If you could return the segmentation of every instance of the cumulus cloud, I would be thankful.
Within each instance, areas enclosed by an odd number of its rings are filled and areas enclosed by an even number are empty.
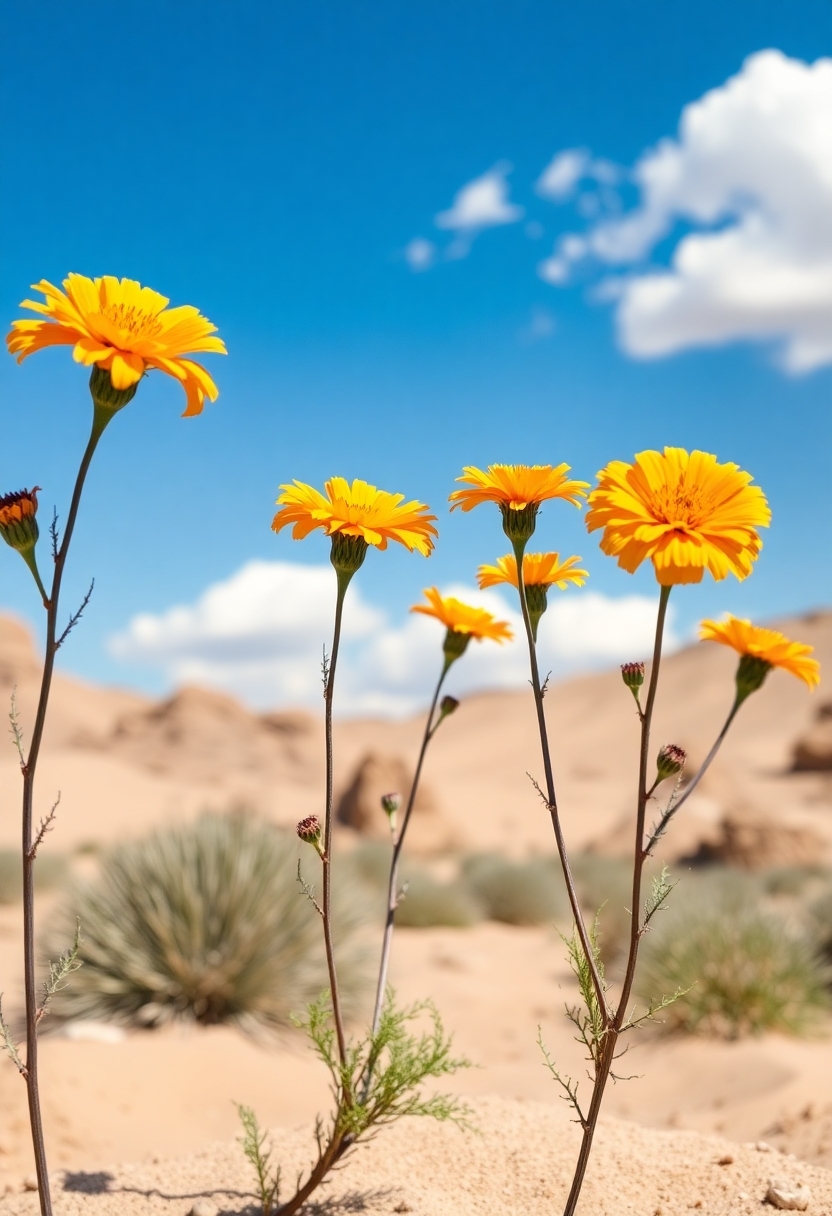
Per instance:
[[[580,180],[585,176],[590,164],[590,155],[586,149],[566,149],[556,154],[536,182],[535,187],[538,194],[559,203],[571,196]]]
[[[292,563],[254,561],[205,591],[193,604],[175,607],[158,615],[144,614],[134,617],[125,630],[110,640],[110,652],[121,661],[160,669],[170,684],[195,683],[228,691],[259,708],[287,705],[321,706],[320,664],[323,644],[330,645],[334,574],[329,566],[305,566]],[[410,613],[397,621],[363,598],[357,581],[350,589],[344,621],[344,638],[338,671],[339,712],[396,715],[414,712],[429,698],[440,660],[441,626],[434,620]],[[655,600],[639,595],[611,598],[593,592],[550,593],[550,608],[539,626],[541,666],[559,676],[581,668],[648,656],[655,622]],[[443,592],[482,606],[511,623],[517,640],[504,645],[474,642],[454,670],[453,691],[523,687],[527,679],[527,657],[521,639],[522,621],[510,597],[492,589],[482,591],[462,584],[442,588]],[[679,645],[671,627],[667,646]]]
[[[585,236],[588,251],[604,263],[635,267],[606,292],[617,297],[617,320],[621,343],[628,354],[652,358],[688,348],[744,340],[777,340],[785,367],[797,373],[832,363],[832,58],[808,64],[770,49],[749,57],[738,74],[683,109],[677,138],[664,140],[643,154],[631,174],[641,196],[637,207],[619,217],[600,220]],[[639,264],[680,225],[693,229],[677,239],[668,268],[641,268]],[[569,258],[560,253],[539,266],[541,276],[556,284],[567,280]]]
[[[435,215],[435,223],[438,228],[471,237],[483,229],[517,222],[524,216],[524,209],[510,202],[507,176],[511,169],[510,165],[501,163],[479,177],[467,183],[455,194],[452,207]]]

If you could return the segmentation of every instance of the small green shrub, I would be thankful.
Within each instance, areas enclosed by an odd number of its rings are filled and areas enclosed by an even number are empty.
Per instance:
[[[102,858],[100,873],[94,881],[77,886],[53,925],[46,947],[54,953],[78,918],[82,924],[81,969],[52,1005],[55,1019],[85,1018],[151,1027],[180,1017],[202,1023],[234,1022],[246,1030],[276,1029],[290,1024],[290,1015],[318,997],[327,982],[318,915],[297,882],[299,846],[295,838],[249,816],[209,814],[186,826],[176,827],[121,846]],[[363,987],[362,949],[354,936],[360,921],[357,903],[339,899],[334,922],[340,937],[339,976],[346,1008],[353,1008]],[[309,860],[306,875],[314,887],[320,881]]]
[[[808,916],[810,929],[822,953],[828,961],[832,964],[832,884],[822,894],[811,903]]]
[[[779,913],[768,910],[734,890],[717,894],[718,883],[700,882],[698,890],[680,899],[657,923],[656,929],[647,937],[636,983],[645,1003],[687,989],[661,1016],[664,1030],[734,1039],[767,1031],[801,1034],[810,1031],[818,1016],[829,1007],[823,964],[812,942]]]
[[[424,870],[410,870],[405,872],[403,889],[404,893],[396,912],[396,925],[400,927],[425,928],[437,926],[454,927],[468,927],[482,919],[482,908],[462,882],[440,883]]]
[[[0,850],[0,905],[9,905],[17,903],[22,899],[22,876],[21,853],[16,850]],[[35,891],[44,891],[57,888],[66,882],[69,874],[69,864],[62,854],[51,854],[45,850],[38,852],[34,868]]]
[[[469,890],[480,904],[489,919],[513,925],[533,925],[550,923],[563,916],[568,907],[565,889],[558,865],[550,860],[536,859],[524,862],[515,862],[497,855],[476,855],[465,860],[462,872]]]
[[[467,927],[482,919],[483,909],[463,881],[457,880],[447,883],[438,881],[425,868],[405,859],[400,869],[399,886],[403,894],[396,913],[396,926],[409,928],[450,927]],[[361,891],[360,897],[374,919],[383,919],[386,913],[386,899],[392,846],[380,841],[368,841],[362,843],[346,856],[333,881],[336,889],[348,888]]]

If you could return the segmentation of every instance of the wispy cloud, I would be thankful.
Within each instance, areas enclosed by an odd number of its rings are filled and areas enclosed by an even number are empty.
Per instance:
[[[331,567],[254,561],[207,589],[193,604],[177,606],[159,615],[137,615],[108,645],[113,656],[127,663],[158,669],[171,684],[195,683],[229,691],[256,706],[303,705],[318,707],[321,701],[320,669],[322,646],[330,644],[334,585]],[[341,713],[408,714],[427,699],[441,659],[442,626],[417,614],[398,620],[363,598],[358,581],[350,589],[344,621],[344,643],[338,670],[338,701]],[[593,592],[553,593],[540,628],[541,665],[559,675],[583,667],[645,657],[651,648],[656,608],[653,599],[636,595],[613,599]],[[461,584],[443,588],[443,592],[484,607],[512,623],[517,640],[509,644],[473,643],[454,671],[454,690],[522,687],[527,679],[527,657],[521,639],[522,622],[512,600],[493,590],[483,591]],[[670,631],[669,647],[679,642]]]
[[[437,250],[434,243],[422,237],[415,237],[405,247],[403,251],[404,257],[413,272],[420,272],[428,269],[434,264],[437,254]]]

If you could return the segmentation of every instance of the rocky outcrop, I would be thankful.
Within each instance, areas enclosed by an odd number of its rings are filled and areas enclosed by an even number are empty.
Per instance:
[[[818,707],[815,720],[808,731],[796,741],[793,752],[792,772],[832,772],[832,702],[825,702]]]
[[[381,806],[381,796],[396,791],[402,796],[402,815],[413,779],[411,768],[398,756],[368,751],[360,760],[337,805],[336,816],[338,822],[369,838],[389,839],[389,827],[387,817]],[[408,848],[417,853],[436,853],[454,846],[453,835],[429,786],[421,781],[407,835]]]

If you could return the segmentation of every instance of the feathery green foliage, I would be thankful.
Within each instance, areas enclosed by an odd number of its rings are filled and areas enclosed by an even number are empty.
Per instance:
[[[280,1166],[272,1166],[271,1161],[273,1150],[265,1132],[260,1128],[258,1119],[252,1108],[238,1103],[237,1108],[244,1132],[241,1142],[244,1154],[252,1166],[256,1179],[258,1196],[261,1204],[262,1216],[274,1216],[278,1209],[282,1172]]]
[[[191,824],[161,831],[139,841],[124,844],[103,857],[97,879],[75,889],[53,926],[49,939],[65,941],[67,924],[80,918],[85,930],[79,958],[85,964],[70,987],[56,994],[53,1011],[58,1019],[85,1018],[152,1027],[179,1017],[206,1023],[232,1022],[249,1031],[272,1030],[289,1025],[291,1012],[303,1006],[327,985],[317,914],[297,883],[298,842],[272,826],[248,816],[207,814]],[[335,921],[341,942],[341,980],[346,1001],[354,1006],[364,982],[361,951],[354,933],[361,920],[357,903],[341,899]]]

